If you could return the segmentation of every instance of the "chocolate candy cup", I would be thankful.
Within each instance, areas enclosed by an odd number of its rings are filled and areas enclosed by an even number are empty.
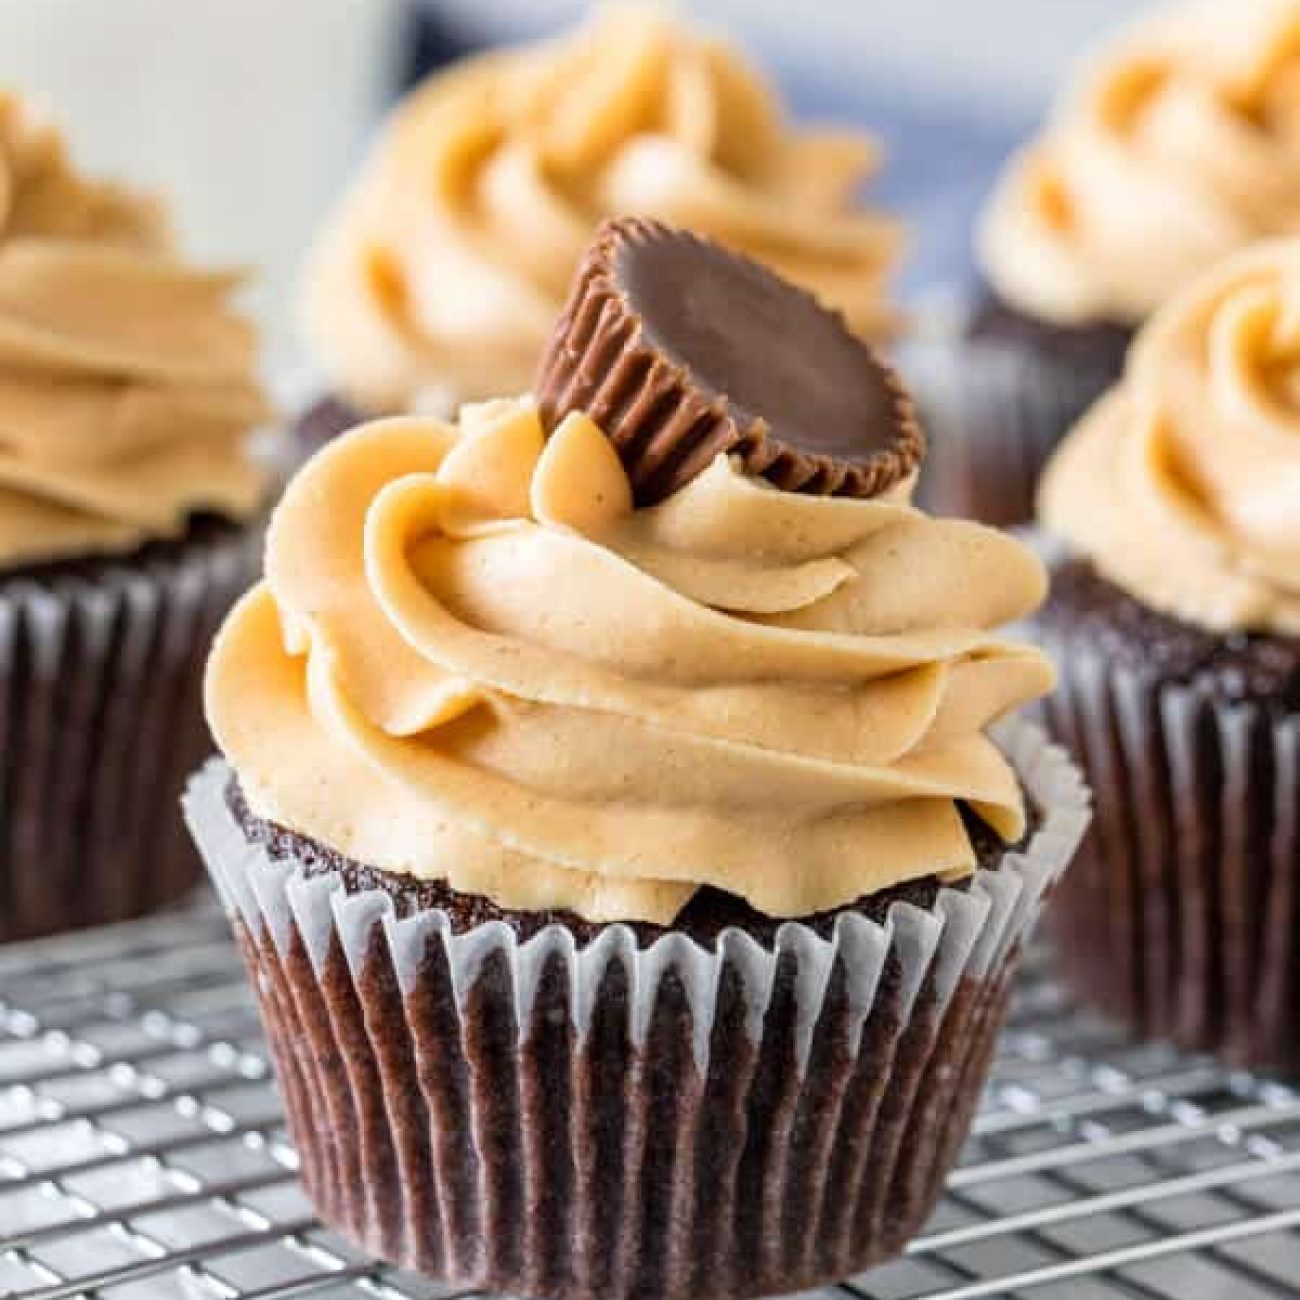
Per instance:
[[[580,267],[567,305],[541,364],[534,391],[548,429],[574,409],[590,414],[618,447],[639,504],[651,504],[672,494],[724,453],[739,456],[746,470],[786,490],[864,498],[882,495],[914,475],[924,455],[924,439],[910,400],[897,377],[835,313],[756,263],[699,236],[639,218],[606,222]]]

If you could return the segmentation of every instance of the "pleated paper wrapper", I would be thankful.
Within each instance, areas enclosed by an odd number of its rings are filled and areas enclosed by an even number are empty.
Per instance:
[[[179,544],[147,562],[98,565],[94,579],[64,574],[45,581],[10,579],[0,586],[0,752],[4,797],[0,802],[0,940],[25,938],[135,917],[176,900],[202,880],[202,866],[174,806],[188,776],[210,747],[201,705],[205,657],[222,617],[253,577],[258,551],[257,534],[231,528],[227,535]]]
[[[1096,793],[1096,822],[1062,892],[1052,928],[1066,976],[1078,993],[1141,1035],[1170,1039],[1189,1049],[1213,1051],[1241,1066],[1300,1070],[1300,716],[1253,702],[1227,702],[1206,686],[1161,684],[1157,674],[1117,665],[1077,637],[1066,644],[1046,634],[1040,639],[1061,665],[1060,688],[1045,708],[1051,731],[1077,755]]]
[[[731,1297],[788,1292],[851,1275],[898,1253],[927,1217],[964,1140],[984,1082],[1017,961],[1032,923],[1072,856],[1088,822],[1088,799],[1075,768],[1031,726],[1015,723],[999,734],[1043,819],[1028,846],[958,888],[942,888],[931,910],[895,903],[883,923],[845,914],[825,939],[798,922],[783,926],[769,951],[738,930],[724,931],[711,951],[678,934],[640,950],[629,927],[609,926],[583,947],[559,924],[523,941],[501,921],[456,934],[441,910],[400,918],[384,890],[348,893],[337,875],[314,875],[249,841],[228,806],[229,768],[215,759],[193,780],[185,801],[189,822],[236,928],[259,999],[307,1189],[324,1222],[376,1256],[461,1286],[542,1298]]]

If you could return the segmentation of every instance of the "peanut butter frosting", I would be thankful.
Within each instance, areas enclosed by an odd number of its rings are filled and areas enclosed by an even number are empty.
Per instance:
[[[254,812],[380,869],[433,880],[515,910],[568,909],[591,921],[671,922],[702,885],[734,892],[771,917],[808,916],[915,877],[960,878],[976,861],[957,803],[961,800],[1011,842],[1027,824],[1017,776],[984,731],[999,716],[1050,689],[1054,674],[1040,653],[990,631],[1033,610],[1046,593],[1043,567],[1017,540],[969,522],[934,520],[908,504],[906,489],[872,500],[794,495],[747,476],[726,455],[658,506],[637,508],[615,448],[586,414],[569,413],[548,441],[530,399],[465,407],[458,428],[416,417],[368,423],[329,446],[299,472],[271,521],[264,579],[231,615],[212,654],[207,683],[208,718]]]
[[[1063,325],[1109,320],[1137,324],[1189,282],[1233,252],[1265,238],[1300,232],[1300,0],[1182,0],[1137,23],[1089,63],[1057,108],[1045,132],[1010,163],[986,214],[980,241],[985,273],[1001,297],[1032,316]]]
[[[856,193],[878,164],[875,144],[859,134],[795,130],[783,120],[771,90],[730,45],[679,25],[652,6],[602,8],[587,27],[563,40],[479,56],[435,77],[400,106],[308,262],[302,316],[305,335],[334,388],[364,411],[403,411],[431,393],[464,401],[527,388],[580,258],[603,216],[645,214],[694,230],[756,258],[843,311],[855,329],[870,335],[886,330],[892,318],[885,284],[901,243],[897,225],[857,209]]]
[[[1042,484],[1040,510],[1044,526],[1091,559],[1100,572],[1156,609],[1215,630],[1300,634],[1300,239],[1266,243],[1233,257],[1154,315],[1131,352],[1123,383],[1096,406],[1060,449]]]
[[[16,99],[0,94],[0,568],[67,557],[130,550],[145,540],[180,533],[191,511],[210,510],[237,518],[253,512],[262,494],[260,475],[245,453],[246,436],[269,412],[257,378],[254,332],[228,306],[238,277],[194,271],[177,261],[161,209],[153,199],[78,176],[57,133],[36,121]]]

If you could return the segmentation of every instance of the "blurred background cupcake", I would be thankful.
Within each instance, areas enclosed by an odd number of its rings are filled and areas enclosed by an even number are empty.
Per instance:
[[[933,408],[937,448],[931,500],[938,506],[1010,524],[1029,518],[1036,479],[1054,443],[1097,396],[1118,378],[1133,332],[1170,296],[1226,255],[1259,239],[1300,230],[1300,0],[1176,0],[1144,14],[1086,61],[1057,101],[1041,134],[1009,160],[980,220],[977,249],[984,282],[965,325],[966,345],[955,359],[939,354],[923,382]]]
[[[171,808],[186,770],[203,750],[200,686],[204,648],[233,597],[246,583],[256,539],[247,526],[265,500],[263,476],[248,454],[248,437],[271,413],[258,378],[255,331],[231,307],[239,276],[195,269],[176,256],[163,207],[153,198],[81,175],[58,135],[11,96],[0,96],[0,579],[0,750],[5,795],[0,805],[0,940],[129,917],[175,898],[197,880],[198,863]]]
[[[896,324],[889,283],[902,243],[901,226],[858,206],[859,191],[878,166],[878,147],[865,133],[806,129],[788,124],[774,90],[732,44],[673,17],[662,7],[644,4],[602,7],[572,34],[458,62],[419,87],[395,111],[356,181],[325,227],[306,274],[301,326],[333,399],[308,424],[315,441],[358,417],[420,407],[445,411],[464,401],[526,390],[583,250],[603,216],[648,215],[690,227],[762,260],[839,309],[862,335],[881,338]]]
[[[1053,917],[1056,939],[1076,991],[1141,1032],[1219,1051],[1236,1063],[1300,1069],[1295,1012],[1300,990],[1300,404],[1300,240],[1259,245],[1209,272],[1158,312],[1137,337],[1124,378],[1066,439],[1043,480],[1041,522],[1062,549],[1054,564],[1054,593],[1038,620],[1044,643],[1062,666],[1061,687],[1047,705],[1054,731],[1075,751],[1095,787],[1098,819],[1077,868],[1063,885]]]
[[[295,409],[322,392],[322,376],[301,365],[294,294],[311,241],[348,185],[385,112],[405,89],[438,72],[504,45],[518,54],[569,49],[595,18],[590,0],[283,0],[272,6],[253,0],[199,6],[175,22],[163,0],[15,0],[0,8],[0,80],[57,109],[93,170],[133,177],[173,199],[187,252],[206,263],[259,268],[247,300],[266,337],[273,382]],[[811,17],[781,0],[692,0],[688,19],[666,5],[677,45],[727,42],[786,124],[836,122],[841,133],[880,148],[857,211],[887,214],[905,230],[905,253],[890,264],[885,299],[906,330],[922,321],[927,334],[951,321],[979,292],[971,232],[1003,159],[1029,134],[1077,53],[1143,7],[1134,0],[988,0],[976,8],[946,0],[919,0],[882,10],[850,0],[825,0]],[[1015,32],[1015,40],[987,41],[988,31]]]

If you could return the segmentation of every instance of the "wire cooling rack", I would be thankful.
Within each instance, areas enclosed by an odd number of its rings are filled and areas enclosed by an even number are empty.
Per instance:
[[[0,1299],[9,1300],[94,1296],[117,1300],[284,1300],[305,1297],[417,1300],[450,1295],[445,1289],[372,1263],[318,1226],[295,1180],[295,1166],[243,973],[221,916],[203,908],[193,914],[0,951]],[[952,1300],[1030,1296],[1037,1300],[1275,1300],[1300,1296],[1300,1094],[1284,1085],[1160,1048],[1126,1046],[1101,1023],[1070,1006],[1037,958],[1024,978],[976,1129],[940,1210],[905,1259],[818,1295],[818,1300]]]

